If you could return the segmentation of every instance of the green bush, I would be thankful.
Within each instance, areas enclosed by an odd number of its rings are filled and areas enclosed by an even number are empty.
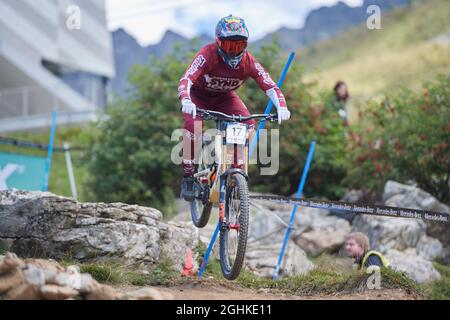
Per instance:
[[[355,187],[364,188],[380,192],[387,179],[392,179],[403,182],[414,181],[421,188],[436,196],[440,200],[448,203],[450,199],[449,187],[450,167],[450,150],[449,146],[450,136],[450,76],[441,76],[434,82],[425,84],[423,92],[419,94],[406,89],[394,94],[388,95],[386,99],[379,103],[372,101],[364,112],[360,113],[361,121],[350,133],[348,158],[350,163],[348,175],[344,182]]]

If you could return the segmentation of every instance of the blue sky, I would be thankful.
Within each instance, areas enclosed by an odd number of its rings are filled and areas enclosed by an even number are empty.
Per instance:
[[[112,31],[122,26],[143,45],[158,43],[164,34],[169,29],[188,37],[192,37],[201,34],[207,34],[213,36],[215,25],[220,18],[231,13],[245,18],[250,30],[251,39],[255,40],[282,27],[297,28],[302,27],[307,14],[313,9],[323,6],[335,5],[339,0],[281,0],[275,1],[261,0],[166,0],[162,2],[153,0],[106,0],[109,27]],[[357,6],[362,4],[363,0],[340,0],[351,6]]]

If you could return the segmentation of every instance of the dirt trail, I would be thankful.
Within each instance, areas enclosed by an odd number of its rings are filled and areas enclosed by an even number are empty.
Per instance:
[[[243,288],[233,283],[227,284],[217,283],[210,281],[205,281],[199,282],[195,280],[187,280],[183,283],[170,287],[150,287],[158,290],[164,294],[167,294],[177,300],[321,300],[325,299],[330,300],[414,300],[421,299],[421,297],[408,293],[404,290],[400,289],[392,289],[372,290],[361,293],[356,293],[329,295],[317,294],[313,295],[301,296],[270,289],[253,289]],[[125,286],[116,287],[119,291],[125,292],[138,289],[143,287]]]

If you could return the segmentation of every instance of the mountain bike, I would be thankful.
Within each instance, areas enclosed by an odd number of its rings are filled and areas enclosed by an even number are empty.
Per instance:
[[[230,115],[209,110],[197,109],[198,115],[205,120],[213,120],[216,124],[216,132],[214,137],[202,135],[202,148],[194,176],[194,199],[190,204],[192,221],[196,227],[201,228],[208,223],[213,205],[219,207],[220,246],[220,264],[224,277],[229,280],[234,280],[238,276],[243,265],[247,243],[249,214],[248,169],[249,147],[249,127],[241,122],[252,119],[264,119],[268,121],[277,121],[277,114],[256,114],[248,116]]]

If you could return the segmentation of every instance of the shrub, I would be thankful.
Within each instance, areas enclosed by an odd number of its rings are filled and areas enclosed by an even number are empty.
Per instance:
[[[388,96],[380,103],[372,101],[364,112],[362,121],[354,129],[350,134],[349,157],[350,166],[347,178],[344,182],[355,187],[360,187],[380,191],[388,178],[403,182],[414,181],[421,188],[436,196],[440,201],[450,202],[449,184],[450,168],[450,76],[440,76],[434,83],[425,83],[423,92],[419,94],[406,89]]]

